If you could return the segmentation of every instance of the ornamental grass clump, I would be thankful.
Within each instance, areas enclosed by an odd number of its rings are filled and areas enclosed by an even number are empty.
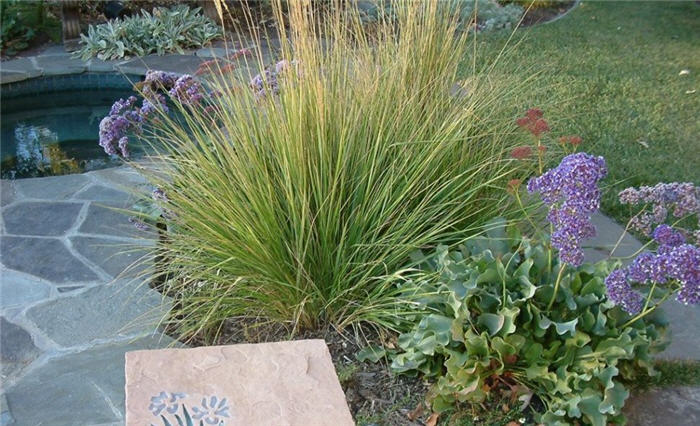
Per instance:
[[[216,331],[225,319],[254,318],[287,324],[291,331],[328,324],[342,327],[363,322],[394,329],[403,321],[404,302],[398,300],[396,283],[412,271],[400,270],[413,250],[434,244],[455,242],[478,231],[486,220],[504,209],[506,194],[500,188],[521,168],[508,156],[514,146],[511,99],[518,81],[501,82],[476,72],[470,78],[469,90],[454,91],[459,63],[472,47],[467,33],[459,32],[457,19],[442,2],[397,2],[398,23],[386,22],[366,34],[357,11],[333,7],[320,18],[302,2],[288,3],[289,26],[279,25],[280,56],[272,67],[259,67],[259,76],[243,79],[233,72],[217,72],[217,63],[207,64],[207,89],[218,94],[207,101],[207,108],[193,108],[171,99],[181,112],[179,120],[161,111],[150,134],[143,133],[159,153],[152,159],[158,172],[148,176],[168,197],[158,203],[170,213],[163,219],[168,235],[156,250],[161,276],[167,278],[168,293],[175,298],[173,317],[178,332],[187,336]],[[252,65],[252,58],[262,59],[261,51],[239,59]],[[282,22],[281,5],[276,3],[277,19]]]

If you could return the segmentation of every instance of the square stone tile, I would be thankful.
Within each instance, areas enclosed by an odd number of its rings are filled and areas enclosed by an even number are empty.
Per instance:
[[[243,425],[345,426],[354,424],[334,368],[327,346],[323,340],[301,340],[296,341],[256,344],[245,344],[207,347],[130,352],[126,354],[126,426],[160,424],[165,419],[174,424],[190,415],[195,422],[222,426]]]

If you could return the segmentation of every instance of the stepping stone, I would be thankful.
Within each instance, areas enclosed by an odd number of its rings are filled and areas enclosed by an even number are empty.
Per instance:
[[[98,170],[87,173],[107,185],[119,190],[133,190],[135,186],[142,185],[147,183],[144,177],[131,167],[125,166]]]
[[[89,178],[81,174],[73,174],[69,175],[48,177],[19,179],[15,181],[15,185],[22,194],[27,197],[32,198],[48,200],[64,200],[69,198],[87,184],[89,183]]]
[[[57,202],[22,202],[7,208],[3,213],[3,218],[5,225],[5,229],[8,234],[23,235],[48,236],[59,236],[63,235],[74,225],[83,205],[82,203]]]
[[[19,307],[26,306],[40,300],[47,299],[50,295],[51,289],[50,285],[30,275],[15,271],[9,270],[3,268],[0,272],[0,308],[4,309],[14,307]]]
[[[73,293],[33,307],[27,311],[26,316],[48,337],[61,346],[68,347],[90,344],[99,339],[113,339],[133,335],[142,335],[155,332],[159,322],[167,312],[169,308],[160,294],[151,289],[144,283],[117,281],[116,282],[91,288],[83,292]]]
[[[301,340],[286,342],[251,344],[130,352],[126,354],[126,425],[162,424],[165,417],[171,424],[178,424],[177,418],[185,418],[185,411],[195,420],[195,424],[231,425],[270,425],[341,426],[354,424],[332,362],[327,346],[323,340]]]
[[[595,238],[588,240],[583,243],[586,248],[584,249],[586,262],[594,263],[608,258],[621,235],[625,234],[613,255],[617,257],[625,257],[633,254],[642,247],[642,244],[631,235],[625,232],[624,228],[611,219],[600,213],[597,213],[592,216],[592,223],[596,226],[597,235]]]
[[[61,240],[52,238],[19,237],[3,236],[1,240],[0,257],[2,264],[8,268],[27,273],[57,284],[77,282],[94,281],[100,277],[70,253]]]
[[[91,185],[74,196],[75,199],[83,200],[98,201],[126,202],[130,199],[130,195],[128,193],[102,185]]]
[[[21,327],[8,321],[4,317],[0,317],[0,344],[2,381],[6,383],[12,380],[20,372],[42,353],[34,344],[33,340],[30,334]]]
[[[0,206],[4,207],[5,206],[13,202],[17,199],[17,196],[14,183],[16,181],[12,181],[3,179],[1,182],[0,191]]]
[[[205,59],[190,55],[183,55],[173,54],[160,56],[156,55],[152,55],[123,62],[118,65],[120,71],[126,73],[135,72],[140,73],[144,68],[149,69],[173,72],[180,74],[194,74],[200,64]]]
[[[86,70],[86,63],[79,59],[73,59],[70,54],[63,52],[62,53],[52,54],[43,54],[35,57],[38,66],[43,69],[44,75],[60,75],[81,73]]]
[[[669,388],[652,389],[637,395],[633,395],[626,401],[623,411],[627,418],[629,426],[659,426],[663,425],[676,426],[695,426],[700,424],[700,387],[671,387]]]
[[[129,221],[129,216],[128,212],[124,212],[118,209],[129,209],[121,203],[103,203],[95,202],[90,204],[86,217],[79,229],[79,233],[94,234],[99,234],[124,237],[137,238],[144,238],[153,237],[153,233],[139,230]]]
[[[149,265],[149,263],[143,263],[147,252],[143,244],[129,243],[106,239],[90,237],[84,237],[80,236],[70,238],[72,246],[77,252],[104,270],[105,272],[113,277],[118,277],[121,273],[128,277],[135,277],[142,273]]]
[[[656,358],[669,359],[685,359],[700,360],[700,339],[698,339],[698,331],[700,328],[700,307],[696,306],[687,306],[674,300],[668,300],[662,305],[662,309],[669,323],[671,334],[671,343],[664,351],[656,356]]]
[[[17,425],[32,425],[71,426],[78,425],[123,424],[124,400],[124,354],[128,351],[166,347],[173,342],[171,338],[158,336],[145,337],[134,341],[106,344],[82,352],[67,354],[52,358],[43,366],[31,370],[9,389],[5,389],[9,411],[15,419]]]

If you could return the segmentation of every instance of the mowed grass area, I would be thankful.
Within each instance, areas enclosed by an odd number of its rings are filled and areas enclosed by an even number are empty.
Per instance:
[[[626,187],[674,181],[700,182],[700,6],[691,1],[677,2],[597,2],[583,2],[567,15],[554,22],[518,30],[508,44],[497,68],[499,73],[536,74],[535,82],[525,90],[526,107],[541,107],[550,121],[553,137],[578,133],[584,140],[581,150],[605,156],[609,167],[608,187],[603,202],[603,210],[620,221],[627,221],[629,209],[618,204],[616,194]],[[479,49],[486,58],[480,58],[479,63],[495,58],[511,34],[502,32],[494,35],[480,35]],[[690,75],[679,76],[679,71],[689,69]]]

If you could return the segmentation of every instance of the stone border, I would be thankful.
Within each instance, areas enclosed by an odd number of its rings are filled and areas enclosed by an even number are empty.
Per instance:
[[[73,57],[71,53],[66,52],[61,44],[57,44],[47,48],[38,55],[18,58],[0,62],[0,84],[11,83],[39,77],[73,74],[79,74],[87,72],[96,73],[105,73],[114,72],[124,74],[133,74],[144,75],[148,69],[155,69],[179,73],[193,73],[201,62],[212,58],[225,56],[226,49],[219,47],[209,47],[188,51],[184,54],[152,55],[140,57],[116,60],[103,60],[92,58],[86,61]]]

